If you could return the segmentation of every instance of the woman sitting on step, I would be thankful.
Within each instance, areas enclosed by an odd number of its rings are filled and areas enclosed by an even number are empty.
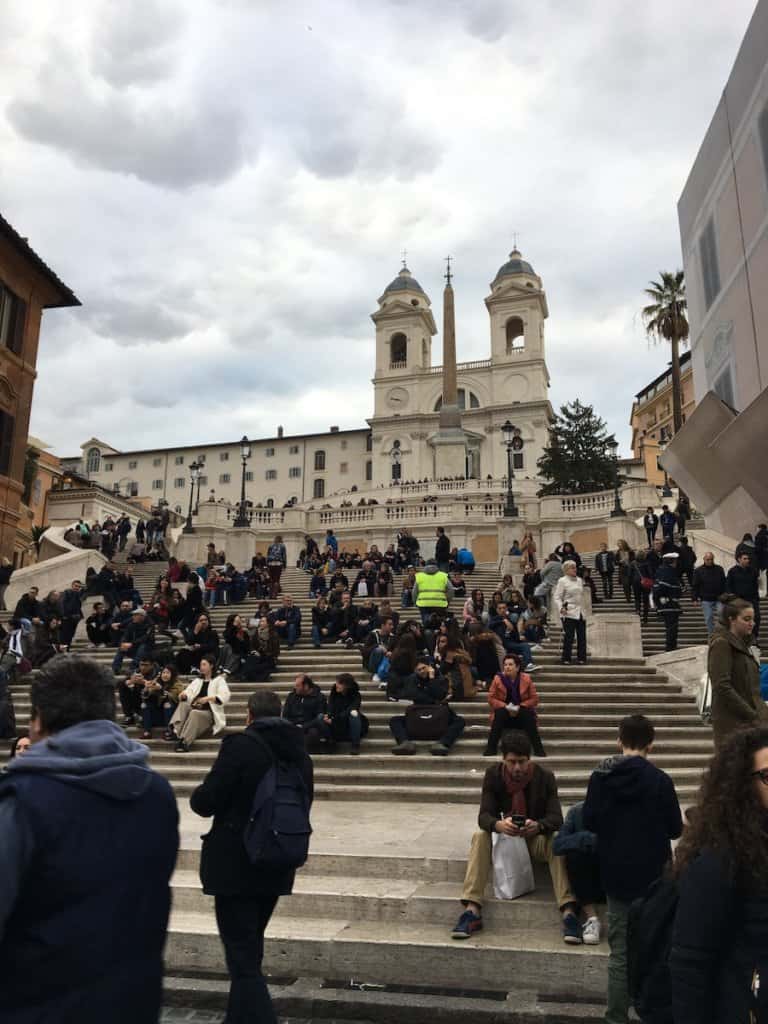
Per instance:
[[[189,635],[188,647],[178,651],[176,655],[176,663],[180,674],[188,674],[192,668],[198,667],[203,656],[210,655],[215,662],[218,658],[220,642],[218,633],[211,626],[207,613],[201,613]]]
[[[206,655],[200,659],[200,677],[191,680],[187,687],[180,693],[178,705],[169,725],[178,741],[175,751],[183,753],[188,752],[195,740],[204,737],[221,733],[227,725],[224,707],[229,701],[231,696],[225,674],[214,676],[215,660],[212,656]]]
[[[506,730],[517,729],[524,731],[529,737],[535,756],[546,757],[538,729],[536,709],[539,704],[539,698],[534,684],[530,676],[522,671],[522,660],[518,655],[510,654],[504,658],[503,671],[494,677],[488,692],[488,701],[491,708],[491,728],[484,756],[495,756],[502,733]]]

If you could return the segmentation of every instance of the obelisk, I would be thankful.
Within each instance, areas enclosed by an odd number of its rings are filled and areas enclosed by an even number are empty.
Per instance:
[[[464,477],[466,473],[466,438],[461,425],[461,412],[458,405],[454,292],[452,286],[452,277],[449,257],[447,261],[446,283],[443,299],[443,348],[442,403],[440,411],[438,432],[431,440],[435,455],[435,478],[452,477]]]

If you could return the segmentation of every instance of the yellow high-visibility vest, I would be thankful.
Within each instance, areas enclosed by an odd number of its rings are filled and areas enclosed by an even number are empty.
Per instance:
[[[443,570],[435,573],[417,572],[416,577],[418,592],[416,602],[416,607],[435,607],[446,608],[448,604],[447,590],[448,576]]]

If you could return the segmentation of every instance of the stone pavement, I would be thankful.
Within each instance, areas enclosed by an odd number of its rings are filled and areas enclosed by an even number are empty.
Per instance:
[[[312,807],[313,834],[311,848],[313,854],[373,856],[435,857],[465,861],[471,836],[476,827],[482,776],[478,775],[478,806],[463,804],[404,804],[399,807],[374,800],[370,803],[318,801]],[[188,797],[179,797],[181,848],[194,850],[200,847],[200,837],[208,830],[210,819],[202,819],[190,810]]]

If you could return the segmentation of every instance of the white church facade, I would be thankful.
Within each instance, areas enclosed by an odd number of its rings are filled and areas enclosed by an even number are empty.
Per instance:
[[[289,435],[281,426],[273,437],[250,439],[246,471],[247,498],[257,507],[279,508],[287,504],[336,506],[354,496],[410,481],[437,480],[440,476],[439,432],[446,374],[441,366],[432,366],[432,341],[438,331],[429,298],[405,265],[384,291],[372,316],[376,337],[373,413],[366,426],[351,431],[330,427],[326,433]],[[524,448],[513,455],[516,478],[533,480],[552,416],[545,352],[546,296],[541,279],[516,249],[495,275],[485,302],[490,326],[490,355],[487,359],[455,363],[455,399],[460,411],[461,451],[452,476],[499,480],[507,473],[507,455],[500,428],[508,419],[519,429]],[[63,467],[120,494],[168,504],[179,512],[187,512],[192,463],[200,467],[196,487],[201,502],[212,496],[235,504],[240,498],[242,465],[240,441],[124,451],[93,437],[82,446],[81,456],[62,460]]]

